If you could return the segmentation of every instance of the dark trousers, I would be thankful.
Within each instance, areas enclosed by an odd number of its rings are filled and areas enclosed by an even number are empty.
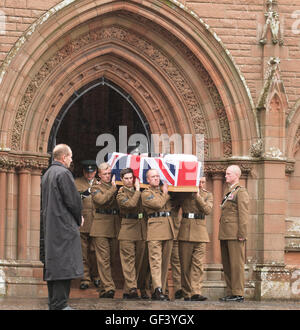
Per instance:
[[[71,279],[67,279],[69,280],[59,280],[47,281],[48,293],[48,300],[49,310],[60,310],[68,306],[69,293],[70,294]]]

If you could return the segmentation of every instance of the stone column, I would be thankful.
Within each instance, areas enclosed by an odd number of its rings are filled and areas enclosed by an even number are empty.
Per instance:
[[[18,171],[19,179],[19,189],[18,212],[18,218],[17,241],[17,258],[21,260],[26,260],[27,258],[28,237],[29,213],[29,207],[30,203],[29,199],[30,177],[30,170],[23,168]]]
[[[47,296],[47,287],[43,279],[43,265],[39,260],[40,208],[40,179],[41,171],[48,167],[48,163],[49,156],[42,154],[33,154],[16,152],[10,151],[0,158],[0,196],[0,268],[3,273],[2,292],[0,286],[0,294],[8,296]],[[1,170],[4,167],[6,171]],[[3,241],[3,234],[5,238]]]
[[[221,173],[217,173],[212,175],[213,185],[213,196],[214,200],[213,209],[213,215],[212,238],[213,260],[214,265],[215,264],[220,264],[221,262],[220,245],[218,238],[219,226],[219,222],[221,214],[221,210],[220,206],[223,198],[223,186],[224,174]]]
[[[5,259],[17,259],[17,206],[18,194],[17,175],[14,168],[10,167],[7,172],[7,189],[6,212],[6,231],[5,254]]]
[[[285,227],[286,194],[285,175],[285,163],[282,161],[271,161],[265,160],[261,165],[260,174],[260,178],[258,186],[259,190],[258,192],[259,198],[258,202],[257,247],[257,258],[258,262],[256,266],[256,288],[255,293],[257,299],[287,298],[289,294],[289,290],[285,285],[288,272],[284,267]]]
[[[284,263],[285,233],[286,191],[285,159],[286,151],[286,116],[287,102],[280,76],[279,59],[274,57],[274,51],[272,56],[268,61],[268,66],[264,73],[265,80],[263,89],[257,107],[263,145],[262,143],[261,159],[259,166],[258,194],[259,198],[258,202],[257,245],[257,255],[258,263],[255,268],[256,276],[256,295],[257,299],[263,299],[286,298],[290,295],[290,289],[286,280],[289,275]]]
[[[0,168],[0,220],[0,259],[4,259],[5,257],[5,243],[6,223],[6,210],[7,190],[7,170],[3,168]]]
[[[41,181],[41,170],[37,169],[33,169],[31,173],[31,178],[30,201],[30,237],[29,246],[30,256],[31,260],[39,260],[40,235],[40,217],[41,193],[40,189]]]

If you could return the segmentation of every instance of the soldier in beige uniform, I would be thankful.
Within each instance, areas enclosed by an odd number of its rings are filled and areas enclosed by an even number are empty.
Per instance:
[[[172,273],[173,286],[174,296],[175,299],[180,299],[183,297],[183,293],[181,285],[181,270],[179,254],[179,247],[178,236],[181,223],[182,215],[182,211],[180,203],[180,199],[176,198],[179,193],[173,193],[171,198],[173,206],[172,211],[172,218],[173,218],[175,238],[174,238],[171,256],[170,260]]]
[[[168,187],[166,183],[164,183],[161,190],[159,185],[160,179],[158,171],[154,169],[150,169],[147,173],[147,182],[149,183],[149,187],[142,192],[142,203],[145,211],[148,217],[147,236],[150,269],[152,278],[152,284],[154,291],[151,299],[158,300],[167,300],[167,297],[162,293],[165,292],[169,264],[172,250],[173,240],[175,238],[173,220],[171,216],[171,211],[172,207],[169,194],[168,193]]]
[[[209,240],[206,225],[205,215],[211,214],[213,203],[213,195],[205,189],[206,179],[205,177],[201,177],[199,187],[197,193],[184,193],[184,198],[182,202],[182,218],[181,225],[178,236],[179,246],[179,253],[181,265],[181,281],[184,298],[184,300],[203,301],[208,299],[201,294],[204,270],[204,263],[206,251],[206,244]]]
[[[229,187],[226,189],[224,198],[221,205],[222,210],[219,228],[219,237],[221,248],[221,253],[224,275],[227,287],[227,295],[219,300],[228,302],[235,301],[241,302],[244,301],[244,274],[245,252],[245,242],[247,238],[247,227],[249,215],[249,196],[247,190],[239,185],[239,179],[241,175],[241,169],[236,165],[232,165],[227,168],[225,178]]]
[[[91,191],[94,214],[94,220],[91,229],[90,234],[93,238],[94,245],[96,253],[98,270],[100,276],[101,284],[103,288],[99,295],[100,298],[113,298],[115,291],[115,284],[112,277],[111,264],[114,260],[117,246],[114,241],[118,235],[119,217],[119,212],[116,199],[117,189],[114,177],[111,181],[111,169],[108,163],[103,163],[99,166],[98,171],[101,182],[92,186]]]
[[[129,168],[126,168],[121,171],[120,175],[124,186],[120,188],[117,197],[117,201],[120,209],[121,221],[121,227],[118,239],[120,242],[120,256],[125,283],[124,284],[124,291],[123,298],[130,299],[135,299],[139,298],[137,290],[137,279],[139,276],[141,267],[145,253],[146,237],[146,223],[143,214],[143,208],[142,206],[139,179],[136,179],[134,184],[133,170]]]
[[[80,289],[86,289],[90,286],[91,279],[93,279],[95,286],[99,288],[100,282],[98,273],[96,260],[95,253],[92,242],[92,238],[90,235],[90,231],[93,220],[93,214],[92,201],[90,193],[91,186],[96,183],[95,177],[97,169],[96,162],[91,160],[87,160],[82,162],[83,168],[83,176],[76,179],[75,182],[76,187],[80,194],[82,201],[82,215],[84,218],[84,225],[80,229],[80,234],[82,251],[84,270],[84,276],[81,280]]]

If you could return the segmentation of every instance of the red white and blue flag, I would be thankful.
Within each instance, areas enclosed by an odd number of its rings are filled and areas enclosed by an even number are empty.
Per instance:
[[[135,177],[139,178],[141,183],[147,183],[146,174],[149,169],[156,169],[160,176],[161,182],[166,182],[172,186],[198,186],[202,172],[202,163],[198,161],[196,157],[192,155],[169,155],[162,157],[148,157],[141,155],[133,155],[114,152],[115,153],[110,154],[108,161],[112,169],[112,175],[114,175],[117,181],[121,181],[120,174],[121,170],[125,168],[132,168]]]

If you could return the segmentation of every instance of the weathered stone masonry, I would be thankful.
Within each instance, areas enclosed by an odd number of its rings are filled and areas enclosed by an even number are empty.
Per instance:
[[[242,181],[248,188],[251,198],[251,220],[247,245],[247,296],[262,299],[280,298],[299,299],[300,255],[300,187],[299,183],[300,171],[300,117],[299,113],[300,65],[297,10],[300,0],[292,3],[286,0],[217,1],[137,0],[122,1],[114,0],[68,0],[62,1],[0,0],[0,16],[5,17],[5,30],[0,32],[0,192],[0,202],[0,295],[45,295],[45,285],[42,280],[42,266],[39,260],[40,174],[48,165],[49,156],[47,150],[52,126],[61,109],[74,93],[94,81],[104,78],[119,86],[134,99],[146,118],[152,133],[183,134],[203,133],[205,137],[205,170],[209,179],[208,185],[214,196],[214,211],[208,222],[211,241],[207,249],[205,291],[213,299],[223,294],[224,288],[221,272],[219,244],[217,237],[225,169],[229,164],[238,163],[243,171]]]

